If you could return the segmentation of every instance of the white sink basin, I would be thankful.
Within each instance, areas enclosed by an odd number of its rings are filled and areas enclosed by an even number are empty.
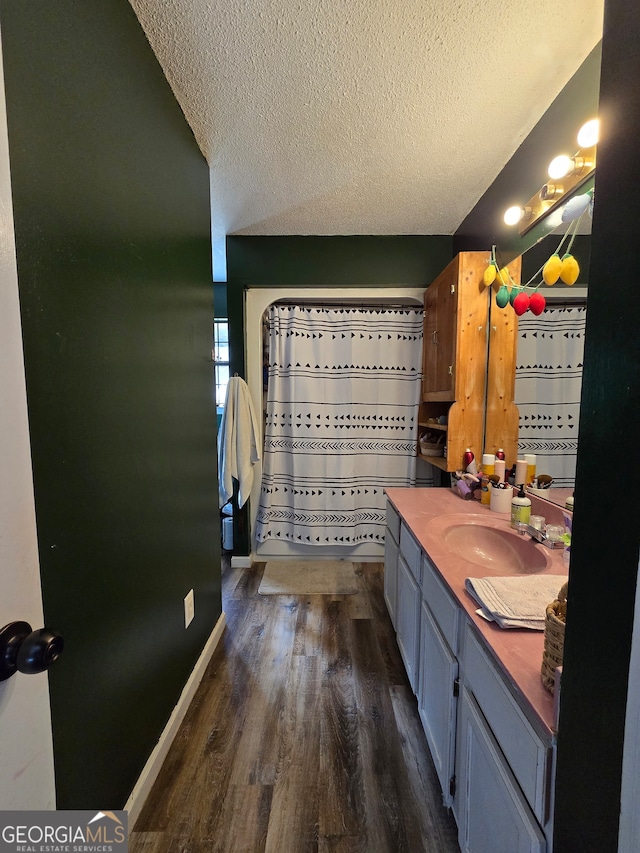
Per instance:
[[[437,537],[440,542],[450,553],[484,569],[490,569],[492,573],[519,574],[529,574],[545,570],[549,564],[547,555],[541,547],[533,542],[529,536],[521,536],[517,532],[506,526],[504,521],[496,522],[485,516],[475,515],[453,514],[434,519],[429,526],[429,532]]]

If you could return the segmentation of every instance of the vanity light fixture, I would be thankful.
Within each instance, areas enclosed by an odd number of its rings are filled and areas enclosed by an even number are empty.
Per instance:
[[[573,156],[562,154],[554,158],[549,165],[548,172],[550,178],[525,205],[517,205],[508,209],[504,215],[504,222],[508,225],[518,225],[521,237],[543,218],[557,210],[567,202],[581,186],[594,176],[596,164],[596,148],[599,130],[599,119],[592,119],[582,126],[578,134],[578,143],[581,147]]]
[[[547,201],[547,202],[556,200],[565,195],[565,189],[563,183],[552,182],[548,182],[540,189],[539,196],[542,201]]]
[[[599,140],[599,119],[596,118],[588,121],[583,125],[578,133],[577,140],[580,148],[588,148],[596,146]]]
[[[556,180],[563,178],[571,172],[573,167],[573,159],[566,154],[562,154],[554,158],[549,165],[548,170],[548,174],[551,179]]]
[[[504,222],[508,225],[515,225],[522,221],[530,219],[533,215],[533,211],[530,206],[524,207],[516,205],[507,209],[504,214]]]
[[[594,163],[585,157],[576,155],[572,157],[565,155],[560,155],[553,159],[549,165],[548,170],[549,177],[555,180],[563,179],[568,176],[582,174],[593,169]]]

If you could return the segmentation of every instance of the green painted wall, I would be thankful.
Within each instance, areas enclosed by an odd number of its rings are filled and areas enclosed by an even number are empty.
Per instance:
[[[158,738],[221,611],[215,415],[211,356],[212,299],[208,169],[129,4],[123,0],[58,0],[54,3],[2,0],[1,15],[19,278],[45,619],[65,636],[66,652],[50,673],[58,808],[122,808]],[[185,631],[183,597],[194,588],[196,620]]]
[[[322,286],[377,287],[426,286],[433,280],[452,257],[452,237],[448,236],[305,236],[259,237],[232,236],[227,238],[227,260],[229,287]]]
[[[614,483],[617,465],[631,467],[636,457],[640,432],[640,364],[638,343],[640,274],[635,256],[640,208],[637,142],[640,131],[640,18],[635,0],[605,0],[599,113],[604,130],[598,149],[579,435],[572,551],[558,743],[554,845],[555,853],[639,849],[640,839],[631,847],[618,846],[621,783],[631,642],[634,624],[634,601],[638,593],[639,538],[635,514],[625,512],[628,494],[611,501],[601,500],[594,486],[594,461],[609,456],[606,480]],[[638,720],[631,717],[628,724],[637,726]]]

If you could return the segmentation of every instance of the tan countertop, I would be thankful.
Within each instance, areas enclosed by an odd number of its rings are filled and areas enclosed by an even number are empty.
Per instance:
[[[544,638],[543,632],[524,629],[502,629],[476,614],[478,605],[465,590],[465,578],[470,577],[504,576],[505,572],[476,565],[450,553],[436,532],[430,530],[430,522],[442,515],[465,513],[484,516],[490,524],[511,531],[509,514],[493,512],[478,501],[465,501],[449,488],[391,488],[386,491],[388,497],[416,539],[435,565],[448,589],[464,610],[480,635],[484,638],[492,654],[509,681],[516,696],[521,699],[532,723],[543,733],[552,733],[554,729],[554,698],[543,686],[540,675]],[[540,550],[545,556],[547,565],[540,573],[567,576],[567,570],[563,562],[561,550],[551,550],[531,541],[531,548]]]

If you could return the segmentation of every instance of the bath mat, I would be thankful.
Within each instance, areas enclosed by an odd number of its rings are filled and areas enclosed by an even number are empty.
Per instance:
[[[354,594],[358,591],[353,564],[349,561],[268,561],[257,593],[265,595],[287,594],[291,595],[324,594],[332,595],[343,594]]]

